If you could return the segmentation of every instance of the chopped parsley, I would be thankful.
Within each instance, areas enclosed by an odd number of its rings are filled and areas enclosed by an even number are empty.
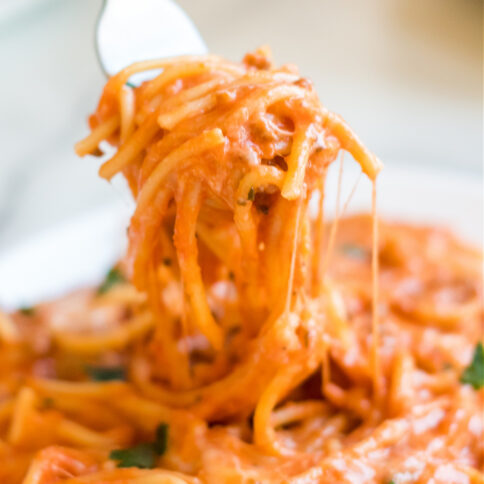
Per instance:
[[[54,406],[54,402],[53,398],[49,397],[45,397],[42,401],[41,405],[43,409],[49,409],[53,407]]]
[[[340,248],[341,252],[342,252],[352,258],[359,259],[363,259],[367,257],[367,251],[363,248],[359,246],[351,244],[343,244]]]
[[[88,365],[85,370],[90,379],[94,381],[104,382],[108,381],[125,380],[126,376],[125,368],[123,367],[94,366]]]
[[[468,384],[472,385],[475,390],[479,389],[484,387],[484,349],[483,345],[480,341],[476,346],[472,360],[468,367],[464,370],[462,374],[460,379],[461,383]]]
[[[157,456],[153,444],[149,443],[142,443],[130,448],[114,450],[110,454],[110,459],[118,461],[117,467],[122,468],[132,467],[145,468],[154,468],[156,463],[156,458]]]
[[[127,83],[126,81],[126,85],[129,87],[134,89],[135,88],[137,87],[132,83],[128,81]]]
[[[155,440],[152,445],[156,453],[161,456],[165,453],[167,449],[168,435],[168,424],[162,422],[157,428],[155,434]]]
[[[98,294],[103,294],[110,290],[114,286],[126,281],[123,275],[118,268],[112,268],[107,274],[104,281],[98,289]]]
[[[162,455],[166,452],[168,437],[168,424],[162,422],[157,428],[155,434],[155,440],[150,443],[142,443],[126,449],[119,449],[111,451],[110,455],[110,459],[118,461],[117,467],[122,468],[132,467],[145,468],[155,468],[157,457]]]
[[[255,192],[253,187],[251,187],[248,193],[248,197],[247,197],[249,201],[254,201],[255,197]]]
[[[27,316],[33,316],[35,313],[35,307],[31,306],[27,306],[19,308],[19,312],[24,315]]]

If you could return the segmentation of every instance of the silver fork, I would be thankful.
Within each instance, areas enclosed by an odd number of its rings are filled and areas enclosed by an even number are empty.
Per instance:
[[[105,0],[98,20],[96,32],[96,43],[98,58],[102,69],[108,77],[113,75],[126,66],[137,61],[190,54],[203,54],[207,53],[207,48],[200,34],[192,21],[182,9],[172,0]],[[138,84],[143,81],[156,75],[156,71],[140,73],[130,79],[130,83]]]
[[[28,306],[60,295],[76,288],[94,285],[99,282],[110,265],[124,253],[126,222],[130,217],[125,205],[120,203],[103,209],[97,209],[77,221],[73,221],[41,234],[22,244],[18,244],[0,253],[0,309],[12,309],[24,305]],[[102,69],[109,76],[135,61],[188,54],[204,54],[208,50],[193,23],[173,0],[105,0],[97,27],[97,52]],[[144,78],[132,76],[130,82],[140,83]],[[145,78],[157,73],[153,70]]]

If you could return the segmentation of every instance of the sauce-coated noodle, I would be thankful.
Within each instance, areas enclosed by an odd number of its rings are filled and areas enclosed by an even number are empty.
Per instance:
[[[134,64],[108,80],[96,112],[90,117],[91,134],[75,146],[79,155],[101,154],[103,140],[117,146],[117,153],[100,167],[100,175],[107,179],[123,172],[137,204],[130,224],[128,255],[97,290],[81,290],[61,299],[0,317],[0,482],[17,484],[254,483],[483,483],[483,390],[479,388],[479,340],[482,336],[482,256],[443,230],[382,222],[376,215],[376,178],[382,166],[340,117],[322,107],[311,83],[290,66],[274,68],[265,49],[247,55],[240,65],[213,56],[181,58]],[[343,150],[350,153],[373,184],[373,214],[341,218],[347,204],[339,203],[335,222],[323,224],[324,180],[329,166]],[[134,89],[125,84],[133,73],[161,67],[162,74]],[[320,199],[316,215],[310,210],[310,199]]]

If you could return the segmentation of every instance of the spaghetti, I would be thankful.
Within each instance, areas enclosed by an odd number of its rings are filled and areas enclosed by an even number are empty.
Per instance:
[[[119,148],[101,167],[100,175],[107,179],[123,172],[137,204],[130,224],[128,255],[98,289],[87,290],[0,317],[0,482],[29,484],[242,483],[483,483],[483,385],[481,255],[443,230],[383,222],[376,217],[376,178],[382,166],[341,119],[321,105],[311,84],[291,66],[273,67],[266,49],[260,49],[236,65],[214,56],[178,58],[134,64],[108,80],[96,112],[90,118],[91,134],[75,146],[79,155],[99,154],[104,140]],[[373,183],[373,216],[338,217],[328,226],[323,219],[324,180],[329,166],[343,150],[350,153]],[[134,89],[127,85],[131,74],[161,68],[160,75]],[[310,202],[320,197],[316,214]]]

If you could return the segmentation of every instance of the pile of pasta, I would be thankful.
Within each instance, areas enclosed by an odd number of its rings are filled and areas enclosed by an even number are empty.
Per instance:
[[[118,150],[102,164],[99,175],[108,180],[122,172],[137,203],[128,229],[129,251],[98,288],[79,290],[60,299],[0,316],[0,482],[28,484],[247,483],[484,483],[484,374],[482,280],[482,255],[443,229],[380,221],[376,213],[376,178],[382,166],[341,118],[322,106],[310,81],[300,76],[294,66],[273,67],[267,49],[259,49],[236,64],[211,55],[142,62],[128,67],[107,82],[96,112],[90,118],[91,134],[76,145],[77,154],[102,156],[111,144]],[[350,153],[373,184],[373,214],[344,217],[339,203],[334,220],[323,219],[326,170],[344,152]],[[155,71],[152,79],[135,88],[129,81],[138,72]]]

